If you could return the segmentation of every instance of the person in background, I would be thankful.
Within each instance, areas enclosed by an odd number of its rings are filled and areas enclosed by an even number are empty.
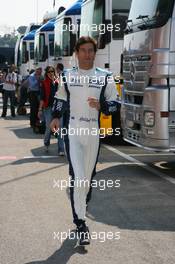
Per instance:
[[[29,75],[23,77],[23,80],[22,78],[19,94],[19,102],[18,106],[17,111],[18,114],[27,113],[27,111],[25,107],[25,105],[28,99],[28,79],[31,74],[35,72],[34,68],[33,70],[32,68],[29,73]]]
[[[60,133],[57,133],[58,143],[58,155],[60,156],[64,156],[65,154],[64,146],[64,142],[63,138],[62,133],[58,132]],[[58,83],[58,87],[59,87],[59,83],[60,83],[61,76],[64,70],[64,67],[62,63],[58,63],[56,67],[56,71]],[[63,118],[64,117],[60,118],[60,132],[63,127]]]
[[[2,71],[0,71],[0,93],[3,93],[3,90],[4,78]]]
[[[16,87],[16,104],[19,104],[20,98],[20,91],[22,80],[22,75],[18,72],[20,71],[16,69],[16,72],[15,70],[17,80],[15,85]]]
[[[51,132],[50,125],[52,118],[52,107],[55,94],[57,90],[58,84],[55,79],[55,71],[54,67],[50,66],[47,66],[45,70],[44,80],[42,82],[41,80],[40,91],[40,99],[38,115],[39,119],[44,119],[46,127],[45,133],[44,136],[44,145],[47,153],[50,145]]]
[[[56,67],[56,72],[58,76],[59,78],[61,74],[64,70],[64,65],[62,63],[58,63]]]
[[[3,87],[3,111],[1,117],[6,117],[7,112],[7,108],[8,98],[10,98],[10,102],[11,116],[14,117],[15,117],[15,93],[16,87],[15,85],[17,81],[17,77],[15,71],[15,65],[12,64],[10,67],[9,71],[5,77]]]
[[[31,73],[27,80],[28,91],[30,106],[30,125],[33,129],[33,131],[37,133],[39,132],[38,129],[37,125],[39,121],[38,118],[39,99],[40,91],[40,83],[41,79],[42,69],[42,68],[40,67],[36,68],[35,72]]]

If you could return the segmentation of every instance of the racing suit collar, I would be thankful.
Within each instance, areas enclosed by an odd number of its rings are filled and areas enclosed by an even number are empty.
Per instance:
[[[94,73],[95,69],[96,69],[94,65],[92,68],[87,70],[83,69],[82,69],[78,67],[78,72],[81,74],[79,75],[84,74],[89,74]]]

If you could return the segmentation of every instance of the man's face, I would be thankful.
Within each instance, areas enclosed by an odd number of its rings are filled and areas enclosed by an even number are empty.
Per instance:
[[[94,61],[95,57],[95,53],[93,44],[91,43],[88,43],[81,45],[79,49],[80,50],[76,52],[76,55],[79,63],[79,67],[82,69],[83,69],[87,70],[92,68],[93,66]]]
[[[60,68],[58,67],[57,66],[56,71],[59,75],[61,72]]]
[[[43,69],[40,68],[36,69],[35,73],[38,77],[39,76],[42,74],[42,70]]]

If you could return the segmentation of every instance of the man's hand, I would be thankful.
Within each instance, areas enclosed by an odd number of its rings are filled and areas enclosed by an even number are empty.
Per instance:
[[[96,99],[98,98],[92,97],[88,97],[88,102],[90,107],[95,108],[98,112],[100,109],[100,104],[98,100]]]
[[[54,118],[51,122],[50,124],[50,128],[52,132],[57,133],[59,129],[60,125],[60,120],[58,118]]]
[[[43,113],[42,115],[42,110],[39,110],[37,115],[40,120],[41,120]]]

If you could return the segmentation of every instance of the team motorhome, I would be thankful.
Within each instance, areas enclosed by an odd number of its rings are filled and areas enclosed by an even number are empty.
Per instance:
[[[53,65],[54,53],[54,32],[55,22],[55,18],[53,18],[43,25],[36,31],[34,45],[34,59],[35,69],[36,67],[40,67],[44,70],[48,65]]]
[[[81,14],[81,8],[82,0],[78,0],[78,1],[57,16],[55,24],[55,41],[54,54],[55,66],[58,62],[63,64],[65,68],[70,68],[76,65],[76,62],[75,57],[73,52],[74,50],[75,43],[79,35],[79,29]]]
[[[47,12],[44,14],[43,19],[42,26],[36,31],[34,43],[34,62],[35,68],[40,66],[43,70],[49,65],[55,66],[54,65],[54,35],[55,19],[58,14],[62,12],[65,8],[61,6],[57,11]]]
[[[127,33],[124,39],[123,67],[124,83],[124,92],[122,108],[122,123],[124,139],[135,145],[153,150],[164,151],[175,151],[175,0],[148,0],[143,3],[139,0],[133,0],[130,11],[128,24]]]
[[[33,68],[34,56],[34,34],[36,30],[36,29],[40,27],[40,25],[38,25],[31,23],[26,29],[25,33],[23,34],[19,34],[18,37],[15,47],[15,64],[17,67],[21,75],[24,76],[28,75],[29,71]]]
[[[126,26],[126,20],[127,20],[131,3],[131,0],[115,1],[117,0],[84,0],[82,5],[81,16],[80,35],[83,36],[89,35],[96,39],[98,43],[98,51],[96,55],[96,65],[100,67],[108,69],[114,73],[118,77],[120,74],[121,60],[121,56],[123,49],[123,42],[124,30]]]
[[[119,82],[121,69],[121,59],[123,48],[123,44],[124,30],[126,26],[126,20],[127,20],[131,3],[131,0],[124,0],[120,1],[112,0],[84,0],[82,6],[81,13],[80,36],[85,36],[89,35],[96,39],[98,46],[98,51],[97,51],[95,64],[99,67],[108,69],[108,70],[112,71],[116,80],[119,97],[119,109],[120,109],[121,95],[121,90],[122,86]],[[120,110],[113,116],[114,117],[101,115],[101,122],[102,126],[107,128],[114,127],[112,128],[120,127]]]
[[[24,35],[25,34],[18,34],[18,37],[16,42],[15,49],[14,61],[17,68],[19,69],[21,61],[20,54],[20,44],[21,40]]]
[[[19,67],[20,71],[19,71],[22,76],[24,76],[28,75],[31,69],[34,69],[34,38],[36,31],[36,29],[35,29],[30,32],[24,35],[21,40],[20,43],[20,65]]]

